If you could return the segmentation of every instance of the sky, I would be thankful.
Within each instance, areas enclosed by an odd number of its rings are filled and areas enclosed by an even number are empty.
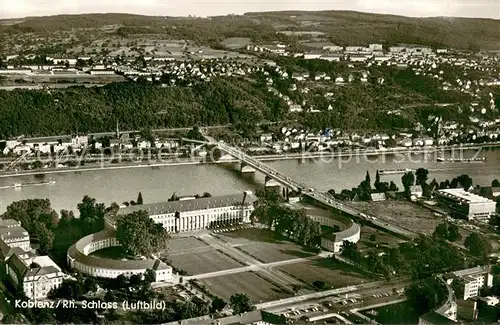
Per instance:
[[[417,17],[442,16],[461,17],[476,17],[500,19],[500,0],[344,0],[245,0],[145,0],[0,0],[0,19],[15,18],[30,16],[41,16],[59,14],[101,13],[111,12],[130,13],[149,15],[180,16],[208,16],[232,14],[241,14],[246,12],[263,11],[294,10],[353,10],[367,12],[393,14]]]

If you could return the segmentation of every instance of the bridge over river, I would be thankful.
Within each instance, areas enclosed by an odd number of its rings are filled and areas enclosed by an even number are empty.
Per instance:
[[[221,141],[217,141],[213,138],[203,133],[208,145],[217,146],[223,152],[235,158],[241,163],[252,168],[266,176],[266,179],[271,179],[283,186],[322,204],[329,208],[341,211],[345,214],[366,220],[378,227],[383,228],[390,232],[397,234],[406,238],[411,238],[416,236],[417,234],[401,227],[367,216],[360,211],[344,203],[339,202],[332,197],[329,193],[325,193],[318,191],[312,186],[281,173],[277,170],[243,152],[239,149],[231,146]]]

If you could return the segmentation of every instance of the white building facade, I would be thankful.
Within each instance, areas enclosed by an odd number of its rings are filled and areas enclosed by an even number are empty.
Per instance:
[[[155,222],[162,224],[167,231],[173,233],[212,228],[220,225],[244,223],[250,223],[250,216],[254,209],[253,203],[256,199],[249,190],[241,194],[216,197],[210,197],[187,200],[183,200],[152,204],[138,205],[121,208],[116,215],[109,215],[105,217],[107,226],[115,229],[117,222],[121,216],[142,210],[146,211]]]

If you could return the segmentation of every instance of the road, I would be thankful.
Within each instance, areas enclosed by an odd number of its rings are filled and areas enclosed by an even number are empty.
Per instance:
[[[239,250],[230,244],[215,237],[210,234],[203,234],[198,237],[209,245],[224,252],[233,258],[247,265],[248,269],[243,268],[243,272],[252,270],[258,272],[265,277],[285,288],[288,288],[292,285],[303,285],[300,281],[278,270],[272,269],[269,267],[274,266],[308,261],[308,258],[299,258],[292,260],[292,262],[283,261],[271,263],[264,263]],[[233,270],[221,271],[221,275],[238,273],[240,272],[230,272]],[[216,271],[207,276],[201,275],[197,278],[201,278],[201,276],[208,277],[218,276]]]
[[[305,262],[310,260],[313,258],[297,258],[295,259],[287,260],[268,263],[256,265],[249,265],[242,267],[225,270],[218,271],[196,275],[190,276],[184,276],[184,280],[201,279],[223,276],[225,275],[241,273],[251,271],[256,271],[265,272],[266,269],[269,269],[269,271],[275,271],[273,267]]]

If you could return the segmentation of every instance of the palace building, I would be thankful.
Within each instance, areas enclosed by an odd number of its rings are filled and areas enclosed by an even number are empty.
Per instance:
[[[130,276],[136,274],[143,274],[147,269],[151,269],[155,275],[155,282],[171,281],[173,275],[172,268],[157,258],[147,258],[135,260],[119,260],[92,256],[93,252],[106,248],[120,245],[115,236],[115,231],[118,220],[128,214],[139,211],[146,211],[155,222],[161,224],[169,232],[182,232],[210,228],[219,225],[250,222],[250,216],[254,208],[252,203],[257,199],[249,190],[240,194],[215,197],[192,198],[166,202],[122,207],[116,212],[108,213],[105,217],[105,230],[84,237],[69,248],[67,255],[68,266],[90,276],[109,278],[115,278],[120,275]]]
[[[220,225],[242,223],[246,223],[250,222],[250,215],[254,209],[253,204],[256,200],[256,198],[251,191],[246,191],[240,194],[214,197],[193,198],[192,199],[140,205],[131,206],[120,208],[117,213],[110,214],[105,217],[106,226],[112,229],[116,229],[116,224],[119,219],[125,215],[142,210],[146,211],[155,222],[162,224],[167,231],[174,233],[211,228]]]

